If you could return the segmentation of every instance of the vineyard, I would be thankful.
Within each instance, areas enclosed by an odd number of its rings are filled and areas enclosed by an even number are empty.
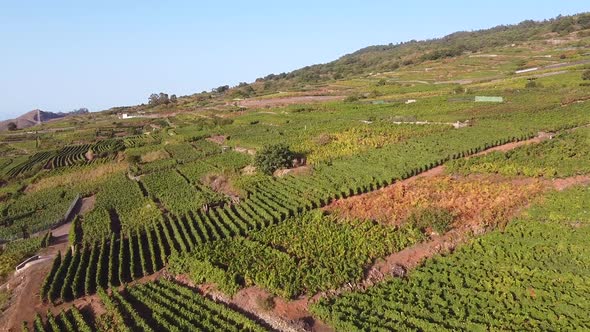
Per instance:
[[[57,151],[46,151],[37,153],[26,160],[7,171],[7,175],[14,177],[36,170],[43,168],[52,169],[95,162],[94,156],[99,157],[105,157],[123,149],[123,144],[118,140],[106,140],[93,144],[88,144],[71,146],[67,146]]]
[[[2,221],[0,228],[0,240],[7,241],[16,239],[28,235],[48,229],[62,222],[65,214],[75,198],[76,194],[60,188],[53,188],[51,189],[29,194],[7,205],[5,208],[6,217]]]
[[[12,270],[23,260],[33,255],[40,249],[49,246],[52,236],[50,232],[42,236],[10,242],[7,246],[0,251],[0,282],[3,282]]]
[[[590,113],[587,84],[590,38],[584,20],[575,21],[573,32],[545,27],[566,20],[567,16],[544,22],[528,22],[487,32],[463,32],[444,39],[369,48],[346,56],[329,65],[317,65],[294,72],[260,78],[256,82],[180,96],[154,93],[148,102],[38,123],[30,129],[18,128],[0,134],[0,325],[10,330],[39,331],[385,331],[590,330],[588,295],[590,282],[588,238],[590,234]],[[36,262],[16,271],[31,256]],[[527,30],[525,39],[514,31]],[[539,68],[529,72],[514,73],[526,68]]]
[[[426,330],[470,330],[509,329],[515,326],[527,330],[552,330],[556,329],[573,330],[590,328],[587,312],[590,308],[586,299],[590,277],[587,261],[589,250],[584,244],[590,233],[588,214],[584,219],[577,219],[585,208],[573,208],[568,212],[553,208],[557,205],[552,203],[550,207],[535,207],[550,215],[556,213],[564,216],[553,221],[532,219],[514,221],[503,232],[497,231],[478,239],[449,256],[433,259],[410,274],[407,279],[393,279],[362,293],[349,293],[337,298],[323,300],[313,307],[313,312],[330,323],[338,330],[345,331],[391,329]],[[578,198],[573,202],[586,205],[590,202],[587,188],[577,188],[572,191],[553,195],[551,201]],[[583,224],[573,228],[572,222]]]
[[[562,134],[550,140],[538,144],[525,146],[515,150],[504,153],[496,152],[483,156],[455,161],[449,164],[449,171],[461,174],[480,173],[495,173],[507,176],[519,176],[552,178],[557,177],[562,178],[582,174],[590,173],[590,128],[581,128],[576,131]]]
[[[327,205],[334,200],[368,192],[435,167],[446,160],[478,152],[488,147],[508,142],[512,139],[499,139],[473,146],[485,138],[481,130],[469,140],[462,139],[463,133],[469,133],[471,128],[446,134],[446,144],[441,147],[437,135],[411,140],[395,145],[384,147],[378,152],[369,152],[359,155],[353,160],[341,159],[329,165],[316,167],[313,174],[305,177],[289,176],[278,179],[262,177],[246,186],[247,198],[238,205],[226,205],[208,210],[202,210],[201,201],[195,201],[193,197],[198,197],[197,191],[177,172],[171,171],[150,174],[141,178],[150,194],[170,210],[171,214],[162,218],[142,194],[140,188],[122,175],[113,178],[113,192],[102,191],[104,199],[97,196],[97,208],[88,216],[83,224],[85,243],[95,243],[95,248],[103,248],[100,239],[106,240],[114,255],[122,262],[133,262],[134,268],[145,265],[138,260],[142,257],[154,257],[152,253],[159,253],[160,262],[167,262],[170,254],[194,251],[197,246],[211,241],[249,234],[253,230],[264,228],[306,211]],[[134,272],[122,271],[117,272],[121,277],[117,280],[106,272],[115,266],[101,266],[103,271],[96,275],[106,275],[104,283],[123,283],[142,275]],[[109,229],[123,238],[120,242],[143,243],[143,246],[125,246],[115,255],[114,237],[108,242]],[[140,225],[146,225],[151,238],[147,245],[138,239],[134,239],[135,233],[145,231]],[[77,270],[74,266],[78,261],[69,259],[62,262],[63,270]],[[110,228],[115,221],[120,221],[121,230]],[[133,206],[141,206],[147,213],[137,213]],[[113,209],[121,206],[129,207],[129,212]],[[294,294],[301,291],[300,286],[294,286],[295,291],[283,294]],[[151,270],[156,271],[162,265],[152,263]],[[361,163],[372,166],[363,169],[354,163]],[[62,287],[72,288],[68,279]],[[406,158],[410,151],[414,151],[412,159]],[[121,204],[117,199],[125,199],[128,203]],[[58,296],[49,300],[69,299]],[[306,286],[317,290],[323,286]],[[133,187],[133,195],[125,194]],[[55,276],[49,275],[47,280],[54,280]],[[146,248],[155,249],[148,254]],[[139,238],[149,238],[145,233]]]
[[[262,326],[245,316],[219,303],[198,295],[191,289],[166,280],[162,279],[156,282],[151,282],[126,288],[122,292],[114,291],[109,295],[101,289],[98,294],[106,312],[99,317],[86,317],[75,307],[67,311],[63,311],[58,315],[48,314],[44,321],[38,314],[35,320],[32,330],[40,332],[45,331],[86,331],[103,330],[126,331],[192,331],[196,330],[209,331],[267,331]],[[144,309],[138,311],[138,306]]]
[[[411,227],[392,229],[367,221],[350,220],[341,222],[317,212],[290,219],[259,231],[249,233],[248,238],[238,237],[200,247],[187,254],[171,257],[170,269],[179,273],[187,271],[195,282],[213,282],[226,292],[232,294],[242,287],[257,284],[285,298],[292,298],[305,292],[312,293],[337,287],[349,281],[357,281],[362,277],[365,267],[376,258],[412,245],[422,240],[425,236],[419,231]]]

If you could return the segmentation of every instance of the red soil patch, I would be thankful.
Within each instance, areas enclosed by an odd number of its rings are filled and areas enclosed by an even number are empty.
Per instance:
[[[497,151],[504,152],[509,151],[521,146],[530,144],[539,143],[546,140],[551,138],[552,133],[539,132],[537,136],[533,138],[526,140],[516,142],[512,142],[501,145],[494,147],[488,149],[480,152],[466,158],[484,155],[488,154],[492,152]]]
[[[256,108],[269,107],[289,105],[296,104],[304,104],[316,102],[323,102],[343,100],[346,96],[311,96],[299,96],[279,98],[265,99],[253,99],[243,100],[236,103],[240,107]]]
[[[590,184],[590,175],[581,175],[579,176],[575,176],[567,178],[559,179],[555,179],[551,180],[551,182],[553,186],[556,190],[561,191],[568,188],[573,186],[578,185]]]
[[[433,207],[450,211],[455,217],[454,227],[471,227],[494,226],[501,220],[506,219],[512,209],[525,203],[530,197],[540,193],[543,188],[541,181],[534,179],[521,179],[518,184],[498,176],[470,176],[466,178],[455,178],[448,176],[431,176],[402,181],[377,191],[341,200],[336,200],[324,209],[345,218],[371,219],[387,224],[400,225],[411,212],[419,208]]]

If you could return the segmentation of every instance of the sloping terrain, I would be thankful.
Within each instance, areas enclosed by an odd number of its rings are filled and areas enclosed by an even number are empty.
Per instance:
[[[460,32],[440,39],[366,48],[328,64],[313,66],[234,87],[223,87],[157,104],[145,104],[42,122],[32,134],[23,129],[0,134],[0,240],[7,243],[0,252],[2,276],[21,288],[3,288],[0,298],[9,298],[2,316],[6,330],[28,329],[38,331],[147,331],[204,330],[227,331],[488,330],[587,330],[588,259],[586,242],[588,214],[590,95],[590,15],[584,14],[473,32]],[[31,275],[12,273],[19,262],[36,253],[53,257],[30,268]],[[29,113],[23,121],[35,122],[35,114]]]

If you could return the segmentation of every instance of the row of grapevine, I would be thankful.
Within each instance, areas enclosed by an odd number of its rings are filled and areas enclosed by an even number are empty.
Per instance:
[[[347,282],[358,281],[362,278],[367,264],[376,258],[415,244],[425,238],[419,230],[411,225],[395,229],[368,221],[353,220],[338,222],[332,217],[323,216],[321,210],[285,220],[277,225],[249,233],[247,238],[239,236],[202,245],[187,254],[173,254],[167,270],[173,273],[187,273],[195,283],[215,283],[219,289],[228,294],[233,294],[241,287],[255,284],[283,297],[290,298],[306,292],[312,294],[322,290],[339,287]]]
[[[103,263],[101,268],[97,272],[97,276],[104,275],[109,267],[114,271],[99,285],[103,287],[120,284],[144,272],[155,271],[162,266],[149,266],[155,254],[159,259],[157,263],[164,264],[172,253],[188,252],[206,242],[247,234],[252,230],[259,229],[314,208],[324,206],[334,199],[367,192],[434,167],[451,157],[453,150],[471,154],[481,150],[484,145],[472,147],[475,142],[466,141],[458,136],[454,141],[449,139],[443,150],[436,153],[427,152],[416,154],[410,161],[406,157],[410,151],[420,151],[422,146],[429,146],[421,140],[388,148],[395,150],[385,154],[368,153],[359,157],[361,164],[373,163],[366,171],[354,161],[334,161],[333,165],[324,167],[318,166],[312,175],[305,177],[299,176],[267,181],[254,186],[249,191],[249,197],[237,205],[228,205],[203,211],[197,206],[181,206],[182,213],[172,214],[149,228],[149,233],[139,233],[142,240],[141,255],[138,244],[129,249],[128,241],[137,241],[137,234],[109,241],[109,249],[103,256],[116,260],[118,265]],[[165,179],[178,178],[178,188],[188,184],[178,173],[174,172]],[[154,190],[154,186],[165,182],[145,179],[148,189]],[[50,301],[60,297],[57,292],[50,293]],[[430,137],[429,144],[438,144],[437,140]],[[167,196],[162,196],[164,204],[170,202]],[[113,246],[114,241],[118,241],[119,246]],[[171,194],[174,188],[167,186]],[[95,245],[98,249],[103,246]],[[131,266],[133,271],[127,269]]]
[[[125,317],[132,317],[135,324],[139,330],[173,331],[178,329],[190,331],[194,330],[215,331],[266,331],[263,327],[242,315],[222,305],[198,295],[193,291],[185,287],[166,280],[161,280],[157,282],[144,284],[128,288],[124,297],[117,294],[113,296],[122,308],[125,302],[142,305],[150,311],[151,326],[147,325],[145,321],[130,307],[124,309]],[[141,319],[139,325],[135,319]]]
[[[37,166],[45,162],[53,156],[54,152],[50,151],[45,151],[43,152],[39,152],[33,155],[22,163],[18,164],[12,168],[7,172],[7,175],[14,177],[18,176],[29,171],[33,169]]]
[[[206,204],[216,203],[222,201],[223,197],[207,188],[203,187],[196,187],[192,185],[179,173],[175,170],[170,170],[148,174],[142,177],[142,181],[151,196],[158,200],[170,211],[177,213],[183,213],[189,211],[198,210]]]
[[[155,282],[150,282],[129,287],[121,291],[113,291],[110,295],[102,289],[97,290],[105,311],[100,317],[86,317],[81,311],[74,307],[55,316],[49,311],[44,320],[40,315],[36,316],[32,327],[23,326],[23,331],[34,331],[38,332],[53,331],[78,331],[83,332],[108,330],[121,331],[142,331],[146,332],[161,331],[266,331],[264,327],[240,313],[212,300],[200,295],[191,289],[167,280],[162,279]],[[143,308],[140,312],[137,307]]]
[[[46,332],[55,332],[59,331],[74,332],[90,332],[95,330],[90,322],[90,319],[85,317],[83,313],[75,307],[73,307],[66,311],[62,311],[59,315],[55,316],[50,312],[46,313],[45,322],[39,314],[36,315],[32,327],[30,327],[25,324],[23,326],[23,331]]]
[[[142,135],[128,136],[123,139],[123,143],[126,148],[140,147],[142,146],[154,144],[158,144],[160,143],[162,139],[160,135],[157,135],[152,134],[148,135]]]
[[[547,207],[543,206],[541,218],[545,219],[549,215],[561,215],[565,219],[537,221],[534,216],[526,219],[513,221],[505,230],[492,232],[461,248],[451,255],[431,260],[415,270],[405,279],[392,279],[363,292],[350,292],[334,298],[323,299],[311,308],[314,315],[331,324],[335,330],[350,331],[389,330],[470,331],[511,329],[548,331],[553,330],[590,330],[588,294],[590,276],[589,249],[586,244],[590,231],[588,215],[581,217],[556,206]],[[581,211],[589,196],[586,194],[583,202],[570,195],[569,210]],[[585,225],[575,228],[569,223],[574,220]]]
[[[172,217],[144,230],[128,231],[124,236],[116,237],[114,232],[108,240],[105,236],[100,242],[92,243],[87,243],[83,246],[77,246],[74,251],[69,250],[62,256],[60,252],[54,261],[51,270],[44,281],[41,291],[42,299],[54,302],[72,300],[81,296],[93,294],[97,289],[117,286],[156,272],[163,267],[172,252],[185,252],[194,248],[201,242],[194,237],[195,226],[183,218]]]

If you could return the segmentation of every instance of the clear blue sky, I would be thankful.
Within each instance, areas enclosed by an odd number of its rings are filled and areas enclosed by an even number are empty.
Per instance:
[[[38,108],[49,111],[69,111],[75,108],[86,107],[93,111],[145,102],[150,93],[160,91],[184,95],[226,84],[233,85],[272,73],[286,72],[306,65],[327,62],[365,46],[442,36],[455,31],[485,28],[500,24],[516,23],[525,19],[543,19],[590,10],[588,0],[554,1],[537,0],[533,1],[328,1],[307,1],[139,1],[34,1],[0,0],[0,120]]]

